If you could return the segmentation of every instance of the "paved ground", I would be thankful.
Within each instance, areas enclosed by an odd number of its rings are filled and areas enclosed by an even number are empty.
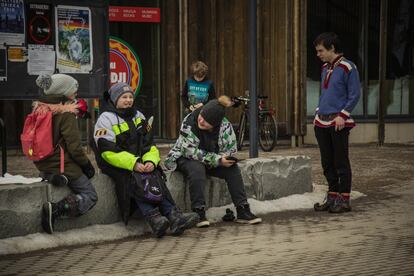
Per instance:
[[[414,147],[393,147],[357,146],[350,149],[354,173],[354,189],[368,195],[353,202],[354,211],[343,215],[302,211],[275,213],[265,216],[263,224],[256,226],[246,226],[233,223],[219,223],[207,229],[191,229],[179,238],[168,236],[160,240],[147,236],[105,243],[34,252],[20,255],[4,256],[0,259],[0,275],[99,275],[103,274],[130,275],[269,275],[414,275]],[[280,147],[271,153],[262,155],[271,156],[279,154],[287,155],[306,154],[312,157],[313,183],[323,184],[319,162],[318,148],[312,147],[291,149]],[[30,165],[19,164],[18,168],[26,166]],[[248,153],[242,152],[242,156]]]

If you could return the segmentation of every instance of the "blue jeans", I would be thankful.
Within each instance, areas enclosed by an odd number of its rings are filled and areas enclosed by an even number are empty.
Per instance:
[[[145,201],[139,199],[135,199],[136,203],[137,203],[138,207],[144,216],[147,216],[148,213],[154,209],[158,207],[160,209],[160,213],[164,216],[168,216],[174,206],[171,202],[166,199],[162,199],[164,200],[158,205],[159,204],[152,204]]]

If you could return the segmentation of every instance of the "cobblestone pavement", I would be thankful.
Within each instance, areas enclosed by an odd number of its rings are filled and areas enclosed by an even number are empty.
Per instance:
[[[262,224],[255,226],[240,225],[233,223],[218,223],[207,229],[191,229],[180,237],[168,236],[158,240],[149,236],[137,237],[106,243],[54,249],[18,255],[2,256],[0,260],[0,275],[100,275],[104,274],[123,275],[330,275],[414,275],[414,178],[412,174],[414,170],[414,148],[388,148],[378,149],[374,147],[366,149],[356,147],[350,150],[355,174],[354,182],[357,190],[368,195],[353,202],[353,211],[342,215],[335,215],[327,213],[316,213],[311,210],[275,213],[266,215]],[[294,153],[304,151],[317,158],[317,148],[288,150],[284,153]],[[316,161],[313,171],[320,172]],[[315,176],[317,181],[322,181],[320,176]]]

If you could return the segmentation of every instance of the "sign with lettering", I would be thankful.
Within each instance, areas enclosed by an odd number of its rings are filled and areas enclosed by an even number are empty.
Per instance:
[[[116,22],[145,22],[160,23],[160,8],[145,7],[115,6],[109,6],[109,21]]]
[[[129,84],[134,90],[136,95],[138,94],[141,86],[142,80],[142,68],[141,63],[138,56],[133,49],[128,43],[117,37],[111,36],[109,41],[110,55],[110,83],[111,87],[114,83],[120,82],[124,82]]]

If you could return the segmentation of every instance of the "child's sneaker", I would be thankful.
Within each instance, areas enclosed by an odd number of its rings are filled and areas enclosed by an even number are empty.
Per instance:
[[[262,219],[254,215],[250,210],[249,204],[245,204],[236,207],[237,211],[237,218],[236,222],[240,223],[249,224],[257,224],[262,222]]]
[[[193,211],[197,213],[199,217],[199,221],[196,225],[196,227],[201,228],[209,227],[210,224],[206,217],[205,210],[205,208],[197,208],[193,210]]]

